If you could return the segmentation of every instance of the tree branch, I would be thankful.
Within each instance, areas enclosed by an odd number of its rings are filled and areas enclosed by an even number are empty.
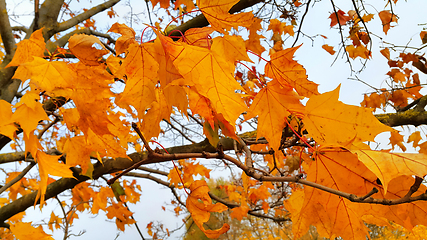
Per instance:
[[[61,32],[73,27],[78,24],[105,10],[113,6],[119,2],[121,0],[110,0],[106,2],[105,2],[94,7],[76,16],[69,20],[59,24],[59,27],[56,28],[56,32]]]
[[[200,14],[194,18],[184,23],[177,27],[166,32],[166,35],[171,36],[181,36],[179,32],[185,33],[188,29],[204,27],[209,25],[209,22],[208,22],[203,14]],[[255,5],[258,3],[263,2],[263,0],[241,0],[229,10],[229,13],[234,13],[238,12]]]

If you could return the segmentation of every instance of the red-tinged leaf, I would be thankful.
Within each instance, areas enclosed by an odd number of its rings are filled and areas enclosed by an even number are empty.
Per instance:
[[[300,102],[300,97],[289,87],[281,87],[276,80],[268,83],[256,96],[245,118],[249,119],[258,115],[258,122],[257,139],[260,137],[265,137],[268,141],[271,147],[276,150],[278,149],[281,141],[282,130],[285,126],[285,119],[291,114],[296,112],[300,113],[304,111],[303,105]]]
[[[319,94],[317,88],[318,84],[308,80],[307,78],[306,71],[303,66],[296,62],[293,58],[295,51],[300,47],[295,47],[276,52],[271,55],[271,59],[265,67],[265,72],[268,77],[275,79],[285,88],[288,86],[294,87],[298,94],[305,97],[310,97]]]
[[[210,27],[205,27],[201,28],[192,28],[186,31],[184,37],[185,35],[185,42],[189,43],[191,45],[203,47],[207,47],[207,48],[212,45],[211,41],[210,36],[214,31],[214,29]]]
[[[384,11],[379,12],[379,16],[382,22],[383,28],[384,33],[387,34],[388,30],[392,27],[391,24],[393,22],[397,23],[398,21],[397,16],[393,13],[387,10],[382,10]]]
[[[339,12],[334,12],[328,17],[332,20],[331,21],[330,27],[332,27],[339,23],[341,25],[345,25],[349,21],[353,19],[344,12],[345,11],[339,10],[337,11]],[[338,19],[337,17],[338,15]]]
[[[311,97],[307,103],[306,108],[306,114],[304,120],[305,126],[311,137],[313,137],[319,144],[337,144],[346,145],[352,141],[356,142],[373,141],[376,135],[382,132],[391,131],[395,131],[395,130],[379,122],[377,118],[373,115],[371,110],[360,107],[345,104],[339,101],[338,100],[340,87],[337,87],[335,90],[316,96]]]
[[[238,27],[249,27],[253,22],[253,16],[252,12],[246,12],[231,14],[228,12],[233,6],[239,2],[239,0],[210,0],[212,1],[197,0],[197,5],[211,25],[215,30],[225,34],[224,28],[226,31],[230,31],[232,27],[233,28],[238,29]]]
[[[104,46],[102,42],[98,38],[94,36],[82,34],[77,34],[70,37],[69,42],[69,47],[71,52],[81,61],[85,64],[89,66],[96,66],[101,64],[100,59],[101,57],[109,52]]]
[[[42,226],[39,226],[36,228],[31,225],[31,222],[28,223],[24,222],[18,222],[10,225],[10,229],[11,231],[18,240],[31,240],[35,239],[42,240],[53,240],[52,236],[48,234],[45,233]]]
[[[336,54],[335,53],[335,50],[334,52],[333,47],[325,44],[321,46],[323,47],[322,48],[332,55]]]
[[[131,43],[136,43],[135,36],[135,31],[131,28],[125,25],[125,24],[116,23],[112,25],[112,26],[109,30],[109,32],[112,32],[117,33],[123,35],[117,39],[115,44],[116,54],[116,55],[120,55],[120,54],[125,52]]]
[[[43,57],[43,52],[44,54],[46,44],[43,37],[43,28],[32,33],[29,39],[25,39],[18,43],[17,44],[18,48],[14,55],[12,60],[5,68],[12,66],[17,66],[22,64],[28,62],[32,61],[33,57]]]
[[[228,209],[226,206],[220,203],[212,204],[212,201],[208,193],[209,192],[209,188],[204,180],[197,180],[190,185],[190,190],[191,192],[186,201],[186,206],[198,228],[203,231],[208,238],[218,238],[222,234],[228,231],[231,227],[225,222],[220,229],[212,230],[208,230],[204,228],[203,224],[209,220],[210,214],[212,212],[222,212]]]

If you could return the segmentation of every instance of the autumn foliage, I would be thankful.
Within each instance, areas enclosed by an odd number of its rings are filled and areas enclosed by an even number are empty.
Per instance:
[[[207,225],[212,215],[223,213],[235,222],[254,217],[286,225],[294,238],[303,237],[314,228],[322,238],[364,239],[369,233],[368,224],[411,230],[421,225],[427,226],[427,187],[422,183],[427,171],[427,145],[420,129],[412,131],[407,140],[418,153],[406,153],[404,136],[394,127],[426,124],[425,108],[427,102],[422,93],[422,76],[427,73],[426,61],[419,49],[413,52],[402,52],[394,59],[389,47],[377,52],[386,58],[389,66],[390,87],[372,89],[371,93],[365,95],[360,107],[340,102],[340,86],[320,94],[317,83],[308,79],[307,70],[294,57],[302,45],[296,43],[300,35],[302,20],[297,12],[308,8],[310,1],[288,1],[277,18],[263,19],[254,11],[240,11],[258,3],[244,0],[180,1],[151,0],[152,7],[158,5],[174,18],[170,24],[157,22],[138,33],[126,24],[116,23],[105,33],[96,33],[93,20],[87,18],[73,34],[63,33],[65,22],[52,25],[46,20],[28,31],[27,38],[19,41],[12,53],[6,31],[1,32],[3,41],[1,81],[15,87],[11,98],[2,97],[0,101],[0,147],[8,145],[16,151],[0,155],[0,163],[20,162],[20,170],[6,172],[0,205],[0,236],[5,239],[53,239],[46,231],[62,229],[68,238],[68,229],[82,211],[97,214],[103,210],[121,231],[138,222],[127,203],[140,202],[141,184],[126,177],[150,179],[172,190],[172,207],[177,216],[187,212],[196,226],[209,238],[220,238],[233,232],[233,224],[222,223],[212,229]],[[331,12],[324,15],[341,36],[341,42],[334,46],[323,44],[322,48],[332,55],[341,54],[350,64],[355,60],[362,60],[363,68],[373,56],[372,48],[373,34],[367,29],[373,18],[379,18],[385,36],[399,21],[392,7],[396,1],[377,13],[370,13],[360,6],[345,12],[332,2]],[[38,205],[42,208],[55,197],[63,211],[67,205],[70,210],[61,216],[52,211],[46,228],[23,221],[26,208]],[[217,196],[207,183],[212,169],[203,163],[208,158],[239,173],[217,187],[223,196]],[[186,28],[177,25],[191,10],[207,19],[207,23],[202,26]],[[192,143],[187,145],[159,142],[172,129]],[[173,122],[186,129],[184,122],[197,124],[198,143],[174,126]],[[373,143],[378,135],[388,132],[392,149],[377,149]],[[156,228],[151,222],[144,233],[156,238],[169,236],[169,229]],[[38,166],[37,177],[25,175],[34,166]],[[110,19],[117,14],[111,7],[104,7]],[[293,45],[284,43],[287,37],[295,39]],[[246,132],[249,126],[256,126],[256,131]],[[419,36],[425,44],[425,31]],[[381,229],[385,236],[392,230]],[[178,9],[179,15],[173,16],[173,9]],[[69,9],[65,3],[58,9]],[[250,236],[250,231],[240,236]],[[96,10],[88,9],[83,14]]]

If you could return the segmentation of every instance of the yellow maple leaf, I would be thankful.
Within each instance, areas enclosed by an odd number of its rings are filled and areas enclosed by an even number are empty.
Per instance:
[[[17,44],[17,50],[14,55],[12,60],[5,68],[12,66],[17,66],[22,64],[23,63],[31,61],[34,57],[43,57],[43,52],[44,54],[46,44],[44,39],[43,36],[43,28],[32,33],[29,39],[25,39],[18,43]]]
[[[159,68],[159,65],[153,57],[153,44],[149,43],[145,43],[141,45],[134,43],[129,45],[129,52],[123,62],[123,63],[117,73],[121,79],[124,75],[127,77],[125,90],[120,95],[116,101],[117,105],[127,109],[129,109],[129,105],[134,106],[138,112],[140,118],[144,115],[146,108],[156,100],[155,93],[155,85],[157,82],[157,72]]]
[[[18,122],[21,127],[24,131],[24,133],[28,136],[38,127],[39,121],[44,120],[49,120],[49,119],[41,103],[37,101],[40,98],[38,94],[34,92],[29,92],[24,95],[16,105],[16,110],[13,114],[11,121]]]
[[[338,102],[340,85],[335,90],[316,96],[311,97],[307,103],[306,108],[306,113],[304,119],[304,124],[311,137],[313,137],[319,144],[338,144],[345,145],[352,141],[356,142],[373,141],[376,135],[382,132],[391,131],[395,131],[395,130],[379,122],[377,118],[372,114],[372,110],[345,104],[339,101]]]
[[[36,203],[40,198],[40,207],[44,206],[43,205],[47,186],[48,179],[48,175],[50,175],[67,178],[74,178],[73,174],[67,165],[59,163],[58,160],[61,156],[55,156],[49,155],[41,151],[37,151],[35,159],[39,166],[40,180],[39,189],[36,198]]]
[[[221,56],[221,55],[225,57],[226,59],[227,60],[233,63],[237,61],[247,61],[252,62],[248,55],[247,54],[245,44],[243,38],[239,36],[233,35],[234,36],[227,35],[223,36],[217,37],[212,40],[212,45],[211,50],[217,54]]]
[[[24,222],[18,222],[14,224],[11,224],[10,229],[17,239],[22,240],[30,240],[34,239],[47,240],[52,240],[54,239],[50,235],[45,233],[43,230],[42,226],[39,226],[36,228],[31,225],[31,222],[28,223]]]
[[[304,110],[303,106],[300,102],[301,97],[298,96],[291,87],[281,87],[275,79],[274,81],[268,83],[267,86],[262,89],[257,94],[252,104],[249,109],[247,116],[244,118],[249,119],[258,116],[257,140],[260,137],[265,137],[273,149],[277,150],[280,146],[282,131],[285,126],[285,119],[294,112],[302,113]]]
[[[364,46],[363,45],[359,45],[356,47],[355,47],[352,45],[346,47],[346,51],[349,53],[349,57],[353,59],[357,58],[355,57],[360,57],[366,59],[367,59],[371,56],[371,52]]]
[[[393,150],[395,146],[395,145],[399,146],[401,150],[405,152],[406,150],[406,148],[403,143],[404,140],[402,135],[397,131],[393,131],[392,133],[391,131],[390,141],[390,145],[391,143]]]
[[[407,143],[413,142],[413,145],[412,145],[415,149],[418,145],[419,141],[423,140],[422,139],[419,131],[416,131],[412,133],[408,138]]]
[[[11,110],[12,105],[6,101],[2,100],[0,100],[0,134],[2,134],[8,137],[13,140],[15,136],[15,132],[18,130],[14,123],[12,119],[12,108]]]
[[[34,84],[40,89],[48,92],[52,92],[56,88],[70,88],[74,84],[75,74],[69,67],[66,62],[58,61],[50,62],[46,60],[39,57],[34,57],[33,61],[25,63],[20,65],[17,72],[15,73],[14,78],[22,79],[24,81],[29,78],[31,78],[30,83]]]
[[[380,179],[384,187],[384,191],[387,191],[390,181],[398,177],[403,175],[408,176],[418,176],[422,178],[427,172],[427,155],[423,154],[416,153],[393,153],[382,151],[375,151],[370,149],[366,144],[361,144],[352,147],[352,152],[357,154],[359,160],[371,171]]]
[[[261,22],[262,20],[258,18],[255,18],[252,24],[248,27],[247,28],[249,31],[249,36],[247,40],[245,41],[245,45],[247,49],[252,51],[260,55],[265,51],[265,49],[260,43],[260,39],[265,37],[263,36],[258,34],[257,31],[262,29]]]
[[[280,84],[284,86],[288,85],[292,87],[302,96],[306,97],[310,97],[318,94],[317,84],[307,79],[306,71],[303,66],[296,62],[293,58],[295,52],[299,47],[290,48],[271,54],[271,60],[266,64],[265,69],[266,76],[278,80]]]
[[[156,101],[152,103],[150,107],[142,118],[142,122],[140,127],[144,135],[147,139],[151,139],[153,137],[157,137],[161,131],[160,126],[160,122],[164,119],[169,119],[172,112],[172,106],[168,105],[162,90],[158,88],[155,89]]]
[[[252,12],[246,12],[230,14],[229,11],[233,6],[239,2],[239,0],[210,0],[212,1],[197,0],[197,5],[211,25],[217,32],[225,33],[224,29],[227,31],[234,27],[236,30],[239,26],[244,27],[248,27],[252,24],[254,16],[253,16]]]
[[[82,169],[82,174],[87,176],[92,177],[92,173],[91,170],[93,170],[93,166],[90,160],[90,157],[92,150],[88,145],[86,141],[86,136],[76,136],[71,138],[67,138],[63,148],[63,152],[67,154],[66,159],[67,165],[71,166],[75,166],[80,165]]]
[[[212,107],[218,114],[222,114],[225,120],[234,126],[236,120],[247,108],[240,95],[235,90],[243,91],[242,87],[237,82],[234,78],[234,72],[235,68],[234,64],[227,61],[227,59],[208,49],[184,44],[179,45],[170,43],[168,51],[171,55],[173,59],[173,63],[179,72],[189,84],[194,84],[195,90],[201,95],[209,99]]]
[[[220,229],[212,230],[204,228],[203,224],[209,220],[210,214],[212,212],[222,212],[228,209],[226,206],[221,203],[212,204],[212,201],[208,193],[209,192],[209,188],[204,180],[197,180],[190,185],[190,189],[191,193],[188,197],[186,202],[186,206],[192,217],[194,222],[205,234],[209,238],[218,238],[222,234],[228,231],[231,227],[225,222]]]

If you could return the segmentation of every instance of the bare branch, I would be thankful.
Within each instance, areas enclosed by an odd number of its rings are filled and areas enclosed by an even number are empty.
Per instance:
[[[105,2],[94,7],[76,16],[69,20],[62,23],[60,23],[58,28],[56,28],[56,32],[61,32],[73,27],[78,24],[103,11],[113,6],[119,2],[121,0],[110,0],[106,2]]]

